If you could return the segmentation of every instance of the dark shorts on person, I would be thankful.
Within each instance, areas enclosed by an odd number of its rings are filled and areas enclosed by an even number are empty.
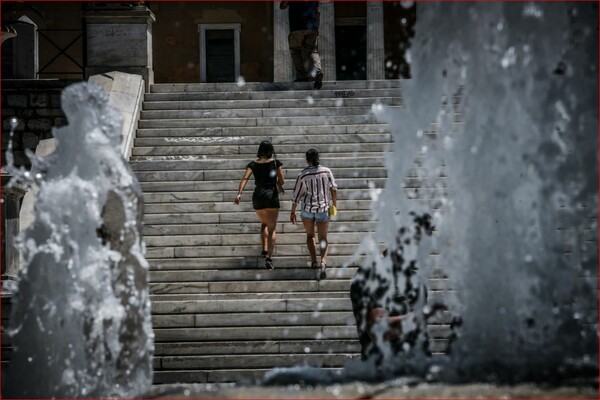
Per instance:
[[[279,198],[276,187],[266,186],[262,186],[260,187],[256,187],[253,193],[252,199],[253,207],[256,210],[271,208],[280,208]]]

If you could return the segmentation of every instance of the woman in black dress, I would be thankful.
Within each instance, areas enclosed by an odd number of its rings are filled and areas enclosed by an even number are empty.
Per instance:
[[[273,159],[274,151],[273,145],[268,141],[262,141],[259,146],[256,160],[249,163],[240,182],[238,193],[234,201],[236,205],[240,203],[243,191],[251,175],[254,174],[256,186],[252,198],[253,207],[261,223],[261,229],[260,233],[261,237],[262,251],[261,256],[266,258],[265,267],[269,269],[274,269],[272,258],[274,247],[276,240],[276,229],[277,221],[280,205],[277,184],[284,185],[284,177],[281,161]]]

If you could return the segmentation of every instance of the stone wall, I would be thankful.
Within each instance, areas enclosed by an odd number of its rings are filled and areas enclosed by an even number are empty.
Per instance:
[[[52,137],[51,129],[55,126],[62,126],[66,124],[66,119],[60,107],[60,95],[63,88],[71,83],[76,82],[69,80],[3,80],[2,85],[2,96],[1,100],[2,110],[2,166],[6,163],[5,151],[8,147],[10,135],[10,119],[16,117],[19,121],[13,137],[13,153],[16,165],[29,167],[30,163],[25,154],[25,149],[29,149],[34,152],[40,140]]]

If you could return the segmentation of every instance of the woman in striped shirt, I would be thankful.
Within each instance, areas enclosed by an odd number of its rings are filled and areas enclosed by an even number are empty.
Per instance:
[[[308,165],[297,177],[292,198],[292,208],[290,217],[291,223],[296,224],[296,208],[298,203],[302,201],[301,217],[307,236],[307,245],[311,259],[311,268],[320,268],[319,279],[325,279],[326,275],[328,244],[327,238],[330,206],[337,207],[337,187],[333,174],[329,168],[319,165],[319,155],[317,150],[311,149],[306,152],[306,160]],[[317,264],[316,246],[314,241],[315,233],[315,222],[317,227],[321,259],[321,263]]]

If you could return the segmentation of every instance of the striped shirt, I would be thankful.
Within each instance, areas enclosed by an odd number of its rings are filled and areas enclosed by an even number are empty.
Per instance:
[[[330,190],[337,190],[337,186],[333,174],[328,167],[320,166],[310,166],[301,171],[296,180],[292,198],[293,203],[298,204],[301,200],[303,204],[302,210],[313,213],[318,213],[326,212],[332,202]]]

